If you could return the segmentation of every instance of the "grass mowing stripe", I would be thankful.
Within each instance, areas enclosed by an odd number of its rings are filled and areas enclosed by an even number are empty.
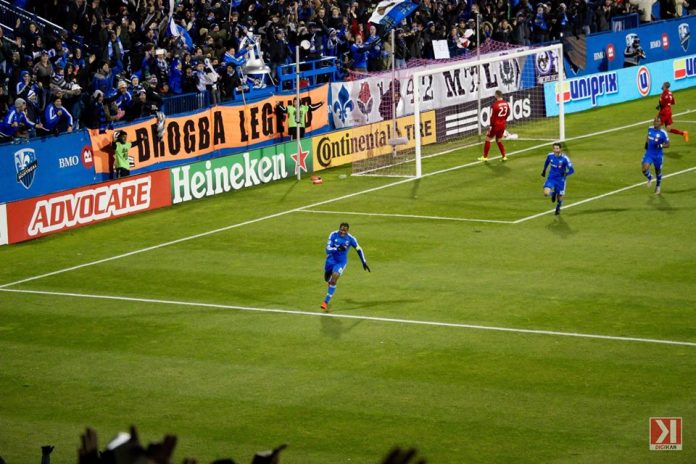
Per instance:
[[[472,222],[496,223],[503,224],[512,224],[512,221],[466,218],[448,217],[402,214],[380,213],[358,212],[335,211],[321,210],[313,210],[303,209],[297,212],[305,213],[322,214],[358,215],[363,216],[390,217],[435,220],[449,221]]]
[[[696,347],[696,342],[617,336],[531,329],[489,326],[467,324],[380,317],[304,311],[275,308],[264,308],[185,301],[167,300],[107,295],[84,294],[67,292],[56,292],[33,290],[7,289],[0,289],[0,292],[43,295],[104,300],[136,302],[142,303],[224,309],[253,312],[272,313],[318,317],[323,317],[415,325],[445,327],[526,334],[541,335],[607,340]]]
[[[327,200],[280,212],[216,229],[166,242],[114,256],[34,276],[0,285],[1,289],[75,270],[119,259],[195,239],[270,219],[280,217],[288,214],[365,194],[399,185],[416,180],[416,178],[408,178],[394,182]],[[576,140],[617,131],[651,122],[651,119],[587,134],[566,139],[565,141]],[[425,174],[421,177],[429,177],[480,164],[484,161],[474,161],[465,164]],[[508,153],[509,156],[534,150],[549,145],[545,143]],[[690,113],[696,110],[690,109],[682,112],[673,115],[678,116]],[[500,155],[489,159],[491,160],[500,159]],[[441,154],[452,152],[447,150]]]
[[[563,207],[564,210],[572,207],[577,206],[615,194],[641,186],[645,186],[647,181],[642,181],[642,182],[634,184],[612,191],[592,197],[573,203],[567,205]],[[550,210],[510,222],[513,224],[518,224],[533,219],[555,212],[555,208]],[[691,171],[696,170],[696,166],[665,175],[664,174],[662,179],[686,173]]]

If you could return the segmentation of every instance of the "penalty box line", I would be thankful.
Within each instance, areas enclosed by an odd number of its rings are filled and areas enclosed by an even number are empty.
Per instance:
[[[630,337],[559,331],[492,326],[469,324],[382,317],[316,312],[275,308],[266,308],[184,301],[105,295],[13,289],[0,289],[0,292],[91,299],[165,305],[186,306],[200,308],[219,309],[261,313],[269,313],[315,317],[320,317],[389,323],[406,325],[429,326],[488,331],[536,335],[543,335],[628,342],[696,347],[696,342],[635,337]]]
[[[322,201],[238,223],[169,241],[109,257],[69,267],[7,283],[0,285],[1,289],[84,268],[131,256],[214,234],[263,221],[280,217],[293,213],[373,192],[396,186],[417,180],[417,178],[407,178],[380,186]],[[651,122],[651,119],[635,123],[566,139],[567,141],[580,139],[617,131]],[[465,164],[425,174],[421,177],[429,177],[465,168],[482,164],[482,161],[474,161]],[[507,155],[519,154],[540,148],[549,145],[544,143],[511,152]],[[696,111],[691,109],[674,115],[678,116]],[[497,156],[489,159],[497,159],[501,156]],[[442,154],[452,152],[447,150]]]

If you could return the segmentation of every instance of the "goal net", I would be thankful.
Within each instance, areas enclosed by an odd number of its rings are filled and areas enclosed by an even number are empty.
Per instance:
[[[496,90],[501,90],[510,108],[505,139],[508,151],[514,148],[515,143],[526,140],[557,141],[564,139],[564,115],[562,98],[559,103],[557,116],[547,115],[544,88],[556,94],[556,89],[563,88],[563,75],[562,44],[536,48],[524,47],[512,50],[495,51],[478,57],[436,66],[431,65],[399,71],[394,75],[372,79],[371,85],[378,85],[380,89],[383,120],[356,128],[361,134],[351,139],[355,142],[352,167],[354,175],[421,177],[423,158],[452,152],[482,142],[490,122],[490,111]]]

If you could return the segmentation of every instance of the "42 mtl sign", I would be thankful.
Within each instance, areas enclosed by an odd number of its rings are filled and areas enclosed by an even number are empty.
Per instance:
[[[649,421],[650,427],[650,434],[649,438],[650,450],[664,451],[673,450],[682,450],[682,417],[651,417]]]

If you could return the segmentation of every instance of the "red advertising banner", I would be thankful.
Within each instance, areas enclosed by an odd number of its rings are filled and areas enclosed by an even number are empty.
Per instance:
[[[37,238],[46,235],[128,215],[171,205],[169,170],[160,170],[149,173],[53,194],[19,201],[7,204],[8,236],[10,244]]]
[[[260,143],[274,140],[279,141],[281,136],[287,136],[287,116],[276,109],[279,102],[285,107],[293,101],[294,95],[274,95],[263,100],[242,105],[227,106],[219,105],[190,115],[178,117],[170,117],[166,118],[163,138],[159,140],[156,118],[118,128],[127,132],[127,140],[136,143],[129,152],[135,163],[133,171],[162,162],[180,161],[208,154],[216,150],[223,149],[245,148]],[[328,123],[328,84],[301,94],[302,102],[310,106],[314,109],[309,112],[307,132],[325,127]],[[109,173],[113,162],[113,131],[101,135],[97,130],[90,130],[91,143],[94,151],[95,169],[97,173]]]

